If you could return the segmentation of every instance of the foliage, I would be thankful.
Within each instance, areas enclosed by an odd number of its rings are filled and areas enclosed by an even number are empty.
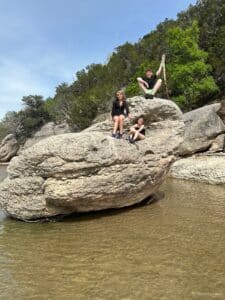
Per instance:
[[[218,89],[212,76],[209,75],[212,69],[210,65],[206,63],[207,53],[199,48],[198,44],[199,38],[199,30],[197,22],[193,22],[192,26],[183,29],[178,26],[168,30],[166,39],[168,46],[169,61],[168,68],[170,79],[170,87],[172,91],[172,96],[183,109],[189,110],[194,108],[199,105],[202,99],[214,94]]]
[[[151,69],[156,72],[156,71],[159,67],[159,63],[158,61],[154,61],[148,62],[150,61],[145,61],[139,66],[135,74],[132,78],[131,82],[127,86],[125,91],[127,96],[130,97],[141,94],[141,92],[137,83],[137,77],[144,76],[145,73],[147,69]]]
[[[22,110],[18,112],[18,117],[19,123],[17,135],[22,139],[29,137],[38,129],[43,125],[49,120],[49,116],[46,110],[45,109],[45,102],[42,96],[36,95],[31,95],[22,98],[22,101],[25,108]]]
[[[8,129],[5,127],[3,122],[0,122],[0,143],[8,133]]]
[[[196,6],[191,6],[188,10],[183,12],[178,15],[178,19],[177,21],[179,25],[185,27],[189,26],[195,20],[199,23],[200,35],[199,46],[208,53],[208,61],[212,68],[212,74],[216,82],[219,86],[220,90],[220,96],[224,95],[225,91],[225,28],[225,0],[198,0]]]
[[[8,114],[0,123],[0,139],[7,133],[14,132],[22,140],[29,136],[43,124],[49,120],[57,122],[67,121],[72,126],[82,129],[89,125],[97,114],[109,110],[116,91],[123,88],[129,97],[139,93],[136,78],[143,75],[145,69],[149,67],[156,71],[163,53],[167,53],[167,72],[170,96],[183,108],[187,110],[203,105],[218,97],[224,97],[225,91],[225,0],[198,0],[196,5],[191,5],[187,10],[180,13],[175,21],[167,19],[159,24],[155,30],[146,35],[134,44],[126,43],[116,48],[105,64],[92,64],[76,73],[76,80],[70,85],[64,82],[58,86],[54,97],[45,100],[40,96],[29,96],[22,100],[24,104],[24,109],[17,113],[13,112]],[[160,91],[165,97],[165,89]]]
[[[5,135],[11,133],[15,134],[19,141],[23,142],[26,138],[31,136],[34,132],[47,122],[50,118],[45,108],[45,102],[42,96],[34,95],[35,96],[30,95],[22,98],[23,106],[24,104],[24,109],[17,112],[8,112],[0,123],[0,138]]]

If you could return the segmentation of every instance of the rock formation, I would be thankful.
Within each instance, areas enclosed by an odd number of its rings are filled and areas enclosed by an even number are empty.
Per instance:
[[[213,153],[222,152],[224,151],[225,141],[225,134],[220,134],[222,135],[217,136],[212,142],[211,146],[209,150],[209,152]]]
[[[8,177],[0,186],[0,205],[10,216],[23,220],[30,220],[77,212],[85,212],[124,207],[138,203],[155,193],[159,188],[165,178],[176,155],[180,144],[183,140],[184,125],[181,111],[173,102],[161,99],[147,100],[141,97],[135,97],[129,100],[132,119],[128,123],[133,123],[136,117],[144,115],[147,129],[145,140],[134,144],[129,144],[127,140],[119,140],[111,138],[111,129],[112,125],[108,120],[94,125],[81,133],[71,133],[55,136],[45,139],[26,149],[17,157],[13,158],[8,167]]]
[[[184,142],[181,144],[179,152],[181,157],[186,155],[191,157],[182,158],[174,163],[171,168],[170,177],[181,179],[192,180],[214,184],[225,184],[225,155],[224,151],[225,141],[225,128],[224,124],[225,108],[225,102],[209,105],[203,107],[185,114],[184,113],[185,129]]]
[[[63,134],[71,132],[71,131],[67,123],[57,124],[56,124],[53,122],[49,122],[41,127],[32,137],[27,139],[25,143],[22,147],[20,151],[29,147],[30,147],[36,143],[48,137],[55,135]]]
[[[221,108],[220,102],[215,104],[209,105],[192,111],[184,114],[185,129],[184,140],[180,147],[180,156],[186,155],[190,155],[194,153],[204,151],[210,148],[213,143],[217,137],[225,132],[225,127],[223,122],[218,114]]]
[[[9,134],[3,139],[0,145],[0,162],[7,162],[15,155],[16,155],[19,148],[19,145],[14,135],[13,134]]]
[[[171,177],[181,179],[187,180],[191,180],[203,182],[211,184],[225,184],[225,154],[220,155],[212,155],[214,156],[207,155],[203,155],[195,156],[179,160],[174,163],[171,169],[170,174]]]

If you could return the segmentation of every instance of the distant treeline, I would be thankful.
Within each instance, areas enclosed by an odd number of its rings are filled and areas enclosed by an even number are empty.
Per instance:
[[[135,78],[142,75],[146,68],[156,69],[160,62],[161,56],[164,52],[167,57],[167,72],[169,96],[185,111],[201,106],[216,98],[222,98],[225,91],[225,0],[201,0],[187,10],[179,14],[176,20],[167,19],[158,25],[156,29],[142,38],[136,44],[126,43],[117,47],[105,64],[91,64],[84,69],[76,73],[76,80],[70,85],[63,83],[56,88],[56,95],[52,98],[44,99],[40,96],[29,96],[22,99],[25,106],[20,112],[8,112],[0,124],[0,140],[8,133],[15,133],[21,142],[22,142],[45,123],[51,120],[57,122],[67,121],[70,125],[83,129],[89,125],[98,113],[108,111],[116,90],[124,88],[129,97],[139,93]],[[166,97],[165,87],[163,87],[160,96]]]

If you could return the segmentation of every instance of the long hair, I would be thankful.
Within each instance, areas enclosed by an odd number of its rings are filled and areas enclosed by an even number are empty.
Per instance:
[[[145,123],[145,120],[144,115],[140,115],[142,116],[137,117],[135,121],[136,125],[138,123],[139,119],[143,119],[143,123]]]
[[[118,93],[123,95],[123,99],[124,103],[126,100],[126,96],[124,91],[122,90],[120,90],[115,93],[115,98],[118,102],[119,100],[117,95]]]

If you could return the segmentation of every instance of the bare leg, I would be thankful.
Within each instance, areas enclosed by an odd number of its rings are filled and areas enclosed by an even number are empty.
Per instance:
[[[136,130],[136,134],[135,134],[133,139],[135,140],[133,141],[140,140],[144,140],[145,138],[145,136],[140,133],[137,131]]]
[[[138,139],[139,133],[137,130],[133,138],[134,142],[135,141]]]
[[[132,128],[131,127],[129,134],[128,133],[129,137],[129,138],[133,138],[136,132],[136,130]]]
[[[139,82],[138,83],[140,88],[143,93],[146,94],[148,90],[147,89],[143,83]]]
[[[158,79],[153,89],[153,95],[154,95],[158,92],[161,87],[162,83],[162,79]]]
[[[119,118],[119,126],[120,134],[122,135],[123,134],[123,130],[125,117],[124,115],[120,115]]]
[[[113,119],[114,121],[113,134],[116,134],[119,127],[119,116],[115,116]]]

